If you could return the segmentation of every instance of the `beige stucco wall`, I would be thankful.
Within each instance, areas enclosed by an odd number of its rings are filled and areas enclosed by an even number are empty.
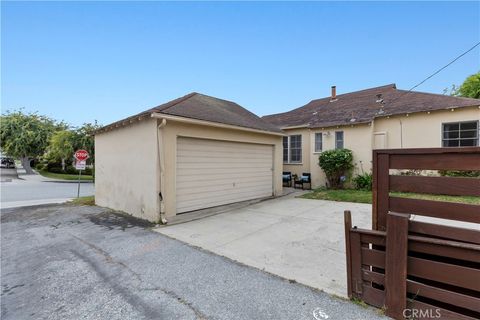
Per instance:
[[[323,151],[330,150],[335,148],[335,131],[344,131],[344,148],[352,150],[355,168],[354,167],[353,174],[364,172],[370,172],[371,168],[372,145],[372,141],[371,137],[372,129],[371,125],[367,124],[359,124],[352,126],[343,126],[328,128],[321,130],[317,130],[313,129],[310,131],[311,137],[310,151],[309,152],[311,160],[312,185],[314,188],[322,186],[325,186],[326,181],[325,174],[318,164],[319,153],[314,152],[315,134],[318,133],[328,133],[323,135]]]
[[[250,132],[241,130],[218,128],[210,126],[189,124],[170,120],[167,120],[165,127],[161,129],[161,135],[163,135],[165,172],[165,188],[163,192],[164,197],[165,213],[168,218],[176,214],[176,187],[175,183],[176,173],[176,150],[177,140],[178,136],[220,140],[242,142],[272,145],[274,149],[274,194],[279,196],[282,192],[282,140],[282,136]]]
[[[95,138],[95,200],[97,205],[107,207],[126,212],[140,218],[159,222],[159,201],[158,196],[159,188],[156,133],[157,119],[148,119],[109,131],[97,134]]]
[[[463,121],[480,120],[480,109],[477,107],[463,108],[452,110],[433,111],[429,114],[426,112],[416,113],[407,115],[379,118],[375,119],[374,124],[374,132],[386,132],[386,148],[417,148],[438,147],[442,147],[442,123]],[[402,141],[403,139],[403,147],[401,144],[400,132],[403,132]],[[400,128],[400,121],[403,129]]]
[[[295,135],[302,134],[302,163],[294,163],[290,164],[284,163],[283,166],[283,171],[290,172],[299,176],[304,172],[310,172],[310,153],[309,155],[310,147],[310,136],[309,129],[303,128],[298,129],[290,129],[284,130],[287,135]],[[282,151],[281,158],[283,164],[283,151]],[[282,150],[283,150],[283,143],[282,145]]]
[[[353,175],[371,171],[372,163],[372,150],[376,148],[401,148],[400,137],[400,120],[403,127],[403,148],[418,148],[441,147],[442,129],[442,123],[449,122],[480,120],[480,109],[476,107],[457,109],[453,111],[448,110],[436,111],[430,113],[424,112],[400,116],[377,118],[370,124],[360,124],[352,126],[343,126],[327,128],[321,130],[305,129],[285,130],[287,135],[302,133],[303,149],[303,159],[307,155],[309,159],[300,165],[294,165],[284,164],[284,170],[300,175],[303,172],[312,172],[312,187],[325,186],[325,176],[318,164],[319,153],[314,153],[315,133],[322,132],[330,132],[330,135],[323,135],[323,151],[335,148],[335,131],[344,131],[344,147],[352,150],[354,157],[354,166]],[[386,135],[382,144],[382,134]]]

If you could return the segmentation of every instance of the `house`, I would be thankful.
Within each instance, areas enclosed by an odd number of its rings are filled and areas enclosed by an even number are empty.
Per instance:
[[[318,164],[319,155],[323,151],[336,148],[347,148],[353,151],[355,166],[355,173],[370,172],[373,149],[479,146],[480,100],[427,93],[408,91],[397,89],[394,83],[364,90],[338,95],[334,85],[330,97],[314,100],[303,106],[288,112],[264,116],[263,119],[284,130],[287,135],[283,139],[283,156],[284,170],[299,175],[303,172],[311,172],[313,187],[325,186],[326,182],[325,176]]]
[[[279,195],[282,191],[282,131],[235,103],[197,93],[192,93],[102,128],[95,133],[96,176],[95,183],[95,200],[98,205],[120,210],[141,218],[156,222],[160,220],[164,222],[177,214],[247,200]]]

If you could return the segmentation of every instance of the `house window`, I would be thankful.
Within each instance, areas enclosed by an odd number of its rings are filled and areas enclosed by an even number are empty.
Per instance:
[[[323,137],[322,133],[315,133],[315,152],[322,152],[323,142]]]
[[[454,147],[475,146],[479,145],[479,121],[470,121],[468,122],[444,123],[442,125],[442,131],[443,135],[442,142],[443,147]]]
[[[302,139],[301,135],[290,135],[292,136],[284,137],[283,140],[283,159],[284,163],[301,163],[302,159]]]
[[[289,153],[288,149],[289,141],[289,137],[287,136],[285,137],[283,137],[283,161],[284,163],[288,163],[289,161]]]
[[[290,136],[290,162],[293,163],[300,163],[302,160],[302,142],[301,135],[294,135]]]
[[[343,149],[344,147],[344,132],[342,131],[339,131],[335,132],[335,148],[338,149]]]

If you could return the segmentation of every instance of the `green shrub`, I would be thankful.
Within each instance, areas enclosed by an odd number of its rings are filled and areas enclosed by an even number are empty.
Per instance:
[[[480,177],[480,171],[463,171],[443,170],[439,170],[439,174],[442,176],[461,177]]]
[[[39,171],[42,171],[47,169],[47,165],[43,163],[38,163],[35,165],[35,169]]]
[[[63,173],[72,174],[77,174],[78,172],[75,168],[74,166],[68,166],[65,168],[65,172]]]
[[[353,167],[353,155],[351,150],[347,149],[336,149],[332,150],[328,150],[321,153],[319,157],[319,165],[325,173],[330,187],[334,189],[339,189],[343,188],[343,185],[349,172]]]
[[[51,166],[53,167],[48,167],[48,172],[57,173],[65,173],[62,169],[62,167],[60,166]]]
[[[353,182],[356,190],[366,190],[371,191],[372,187],[373,177],[371,173],[365,173],[358,175],[353,178]]]

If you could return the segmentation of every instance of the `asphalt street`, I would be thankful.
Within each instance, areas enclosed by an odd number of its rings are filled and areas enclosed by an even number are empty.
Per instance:
[[[376,311],[278,277],[188,245],[150,230],[148,223],[98,207],[63,205],[50,205],[37,207],[2,209],[1,214],[1,319],[10,319],[229,319],[383,319]]]
[[[38,175],[20,175],[19,178],[12,173],[13,169],[2,169],[1,174],[2,180],[0,183],[1,199],[2,207],[42,203],[47,203],[51,200],[65,200],[77,197],[77,183],[69,181],[63,182],[54,182],[47,178],[42,177]],[[88,196],[94,194],[94,183],[81,183],[80,196]]]

